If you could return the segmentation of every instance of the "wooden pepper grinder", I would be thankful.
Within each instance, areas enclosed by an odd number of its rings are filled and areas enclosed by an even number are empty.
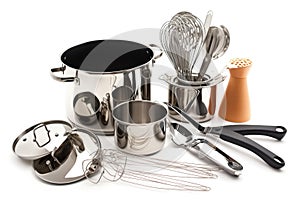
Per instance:
[[[219,116],[224,119],[231,122],[247,122],[250,118],[250,103],[248,91],[247,81],[247,77],[249,70],[252,65],[252,61],[250,59],[240,58],[236,58],[231,60],[230,59],[230,64],[228,68],[230,73],[230,77],[226,91],[221,103],[219,111]]]

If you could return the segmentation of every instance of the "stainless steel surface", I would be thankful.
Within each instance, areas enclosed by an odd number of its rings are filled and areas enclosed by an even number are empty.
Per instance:
[[[76,66],[69,66],[65,63],[59,68],[55,68],[51,69],[51,75],[55,80],[63,82],[72,82],[67,92],[68,92],[67,112],[67,117],[72,123],[78,127],[87,129],[98,134],[113,135],[114,129],[113,116],[112,118],[113,100],[111,97],[113,89],[123,86],[129,87],[133,89],[137,99],[141,99],[150,100],[150,92],[151,90],[150,85],[151,69],[156,58],[160,58],[162,51],[155,53],[149,48],[140,44],[140,46],[147,48],[145,53],[147,55],[144,63],[138,66],[127,66],[123,71],[121,65],[122,61],[130,64],[130,59],[125,60],[121,58],[117,71],[109,71],[105,70],[105,66],[99,66],[99,71],[97,71],[97,63],[100,55],[97,56],[97,45],[95,48],[96,50],[91,51],[81,64],[84,67]],[[78,117],[74,108],[73,103],[75,96],[81,93],[88,93],[88,92],[94,95],[100,102],[99,115],[97,120],[91,120],[87,123],[83,123]],[[123,42],[121,44],[131,46],[129,45],[134,42],[119,40],[116,42]],[[111,63],[114,61],[109,62],[109,59],[116,59],[110,54],[106,53],[109,58],[108,59],[105,63]],[[117,45],[113,44],[112,47],[118,49]],[[92,70],[89,69],[89,65],[93,66]],[[65,58],[62,56],[63,63]],[[75,56],[74,60],[78,59]],[[73,49],[71,48],[65,52]],[[144,61],[142,58],[140,62]]]
[[[143,93],[141,89],[146,87],[150,91],[149,84],[146,86],[141,84],[147,82],[142,75],[144,70],[149,70],[153,63],[149,62],[143,66],[130,72],[127,72],[115,74],[108,74],[100,75],[90,74],[83,72],[79,71],[78,75],[79,85],[75,83],[69,92],[69,98],[71,102],[67,104],[67,115],[70,121],[77,126],[90,130],[99,134],[106,134],[113,135],[114,127],[113,119],[111,114],[113,107],[113,99],[106,97],[111,97],[113,89],[119,87],[124,86],[132,88],[138,95],[136,98],[142,99],[148,95],[142,95]],[[102,113],[102,117],[92,123],[88,125],[82,123],[76,118],[74,110],[72,106],[72,99],[78,94],[82,93],[85,92],[90,92],[94,94],[101,102]]]
[[[229,174],[234,176],[238,176],[240,175],[243,168],[242,165],[228,155],[213,144],[204,138],[198,137],[193,134],[187,129],[183,126],[179,124],[175,123],[171,123],[173,128],[171,132],[172,136],[172,141],[176,144],[183,147],[201,159],[205,157],[216,164]]]
[[[53,149],[52,153],[45,156],[34,161],[33,165],[36,175],[44,181],[56,184],[65,184],[72,183],[93,175],[96,174],[101,167],[98,161],[101,156],[101,145],[100,141],[98,137],[92,133],[86,130],[82,129],[74,129],[70,132],[65,134],[68,136],[64,142],[58,147]],[[89,161],[89,165],[84,165],[86,161]],[[89,168],[90,166],[94,166],[93,169]],[[84,166],[89,166],[85,169]]]
[[[72,129],[71,125],[67,122],[58,120],[53,120],[39,123],[25,130],[13,143],[13,150],[20,158],[28,160],[33,160],[33,167],[36,175],[44,181],[56,184],[65,184],[74,182],[90,176],[97,172],[98,168],[93,170],[83,169],[83,163],[87,160],[91,160],[92,164],[94,159],[99,159],[100,157],[101,144],[99,138],[89,131],[82,129]]]
[[[64,143],[48,155],[33,161],[33,166],[36,175],[44,181],[56,184],[63,184],[75,182],[85,178],[83,171],[75,176],[67,177],[67,175],[73,167],[76,162],[77,158],[76,147],[75,149],[69,139],[66,139]]]
[[[163,148],[165,142],[166,134],[166,127],[167,109],[163,105],[156,103],[148,101],[131,101],[120,104],[113,111],[113,115],[115,122],[115,133],[114,137],[116,145],[120,150],[130,154],[141,155],[148,155],[153,154],[159,151]]]
[[[184,84],[180,81],[179,81],[177,77],[173,76],[164,75],[160,78],[167,82],[169,86],[169,90],[168,103],[172,105],[176,106],[182,109],[186,112],[192,117],[199,122],[205,122],[213,118],[216,108],[217,100],[218,84],[222,82],[226,78],[222,76],[217,77],[217,79],[206,83],[201,85],[190,85]],[[182,121],[186,121],[179,114],[169,109],[169,116],[177,120]],[[207,112],[203,112],[206,108]],[[201,99],[201,101],[198,100]]]

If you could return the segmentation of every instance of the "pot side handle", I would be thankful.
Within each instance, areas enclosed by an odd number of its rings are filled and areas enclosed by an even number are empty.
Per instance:
[[[160,58],[163,54],[163,50],[158,45],[154,44],[149,44],[149,45],[152,49],[154,52],[155,50],[154,49],[157,49],[157,53],[158,51],[157,55],[154,55],[153,60],[154,64],[156,61],[156,59]]]
[[[63,76],[66,69],[66,67],[64,64],[62,67],[56,68],[52,68],[50,74],[53,79],[60,82],[74,82],[76,79],[76,77],[59,77],[54,74],[61,72],[62,72]]]

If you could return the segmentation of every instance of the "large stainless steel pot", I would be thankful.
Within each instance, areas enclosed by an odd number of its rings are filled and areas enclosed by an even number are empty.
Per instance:
[[[142,44],[130,41],[120,40],[98,40],[81,44],[73,47],[65,51],[61,57],[62,63],[62,67],[51,69],[51,76],[56,80],[62,82],[74,82],[68,90],[67,105],[67,115],[70,121],[75,125],[79,127],[85,128],[98,134],[112,135],[114,130],[114,126],[112,114],[113,104],[113,100],[111,96],[113,90],[125,86],[132,89],[133,93],[132,95],[135,99],[150,100],[150,88],[151,68],[156,59],[162,55],[162,50],[158,51],[157,55],[154,54],[153,48],[158,48],[154,45],[146,46]]]

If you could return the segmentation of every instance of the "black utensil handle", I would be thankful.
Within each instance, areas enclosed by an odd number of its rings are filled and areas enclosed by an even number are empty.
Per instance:
[[[239,133],[223,128],[222,133],[221,131],[220,138],[223,140],[237,145],[245,148],[251,151],[260,157],[268,164],[272,167],[276,169],[279,169],[285,165],[285,164],[284,160],[267,149],[250,139],[239,134]]]
[[[237,132],[243,135],[262,135],[267,136],[280,140],[284,137],[287,131],[287,130],[285,127],[281,126],[275,126],[257,125],[231,125],[227,126],[224,127],[226,127],[233,131]]]

